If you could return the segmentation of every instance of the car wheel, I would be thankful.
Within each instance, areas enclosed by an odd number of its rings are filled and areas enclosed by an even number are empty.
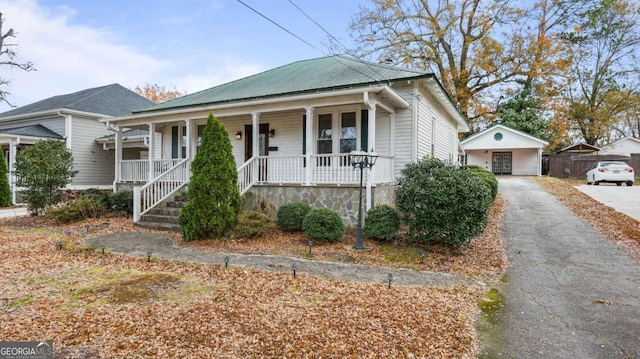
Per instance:
[[[616,182],[617,187],[618,186],[621,186],[622,184],[622,182]]]
[[[626,184],[628,186],[633,186],[634,182],[632,181],[627,181]]]
[[[601,184],[597,181],[594,181],[593,184],[597,186],[597,185]]]

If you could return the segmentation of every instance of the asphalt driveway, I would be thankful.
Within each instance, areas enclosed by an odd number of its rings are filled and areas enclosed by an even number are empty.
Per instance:
[[[587,223],[580,219],[529,178],[499,178],[500,192],[509,203],[504,214],[502,235],[511,265],[506,274],[505,283],[501,288],[504,294],[504,306],[497,317],[495,338],[483,351],[482,358],[640,358],[640,264],[614,243],[603,238]]]

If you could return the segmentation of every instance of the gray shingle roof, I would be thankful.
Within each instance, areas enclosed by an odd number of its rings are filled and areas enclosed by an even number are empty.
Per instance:
[[[58,139],[62,139],[63,137],[57,133],[39,124],[35,125],[25,126],[6,129],[0,129],[0,134],[6,134],[20,136],[25,136],[43,138]]]
[[[366,62],[340,55],[326,57],[296,62],[208,89],[168,101],[140,111],[133,111],[137,113],[198,106],[237,101],[273,97],[285,95],[324,91],[341,88],[358,87],[398,80],[429,77],[433,74],[415,70]]]
[[[118,84],[113,84],[104,86],[88,89],[69,94],[55,96],[2,113],[0,113],[0,118],[14,116],[24,115],[28,114],[53,110],[66,109],[111,116],[123,116],[131,114],[133,110],[146,108],[154,105],[155,103]]]

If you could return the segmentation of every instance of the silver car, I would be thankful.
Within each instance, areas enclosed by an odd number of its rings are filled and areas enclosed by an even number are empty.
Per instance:
[[[593,167],[587,171],[586,178],[587,185],[593,184],[598,186],[601,182],[610,183],[615,183],[620,187],[624,182],[628,186],[632,186],[634,182],[634,169],[626,163],[621,161],[602,161],[604,162],[599,162]]]

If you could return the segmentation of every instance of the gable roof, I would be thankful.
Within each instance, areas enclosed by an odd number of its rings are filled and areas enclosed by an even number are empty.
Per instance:
[[[461,142],[461,144],[465,150],[485,149],[496,148],[541,148],[549,144],[548,142],[526,133],[500,124],[496,124],[484,130],[469,137]],[[502,142],[502,136],[499,140],[488,136],[496,133],[500,131],[506,132],[516,136],[513,138],[522,139],[514,141],[511,139],[506,139]],[[527,141],[522,143],[522,146],[517,147],[513,145],[515,141],[519,142],[523,139]]]
[[[57,133],[39,124],[34,125],[26,126],[5,129],[1,129],[0,134],[19,136],[35,137],[39,138],[58,139],[63,139],[63,137]]]
[[[640,145],[640,139],[639,139],[629,136],[623,138],[607,144],[601,147],[603,148],[600,149],[604,149],[607,148],[614,147],[618,144],[619,144],[623,142],[628,142],[635,143],[639,145]]]
[[[597,152],[601,149],[593,145],[588,144],[584,142],[580,142],[580,143],[572,145],[569,146],[559,150],[555,153],[573,152],[574,153],[586,153]]]
[[[122,116],[131,114],[133,110],[144,108],[154,105],[155,103],[140,95],[118,84],[109,85],[87,89],[69,94],[55,96],[2,113],[0,113],[0,119],[4,118],[65,109],[110,116]]]
[[[432,73],[362,61],[341,55],[299,61],[195,93],[164,102],[143,110],[135,111],[139,113],[200,106],[231,102],[307,93],[354,87],[361,87],[393,81],[435,77]]]

